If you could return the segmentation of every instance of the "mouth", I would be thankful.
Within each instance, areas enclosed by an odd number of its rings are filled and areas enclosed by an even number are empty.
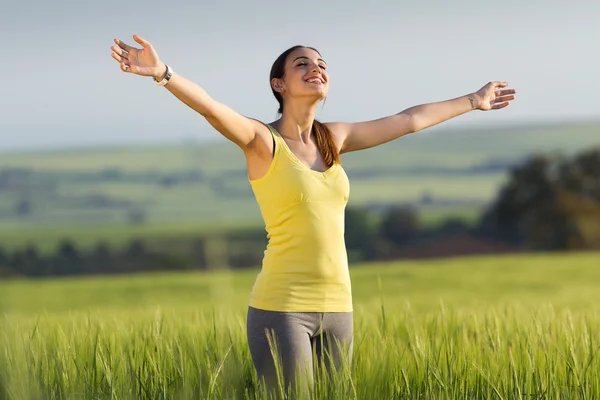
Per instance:
[[[317,76],[313,76],[306,79],[305,80],[306,82],[316,84],[323,84],[325,83],[323,79]]]

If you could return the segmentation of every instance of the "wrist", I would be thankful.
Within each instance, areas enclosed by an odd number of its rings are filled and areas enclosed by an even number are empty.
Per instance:
[[[468,100],[471,108],[469,109],[474,110],[479,109],[481,108],[482,100],[481,96],[480,96],[476,93],[472,93],[467,96]]]
[[[167,72],[167,68],[165,64],[161,63],[156,69],[152,76],[156,82],[159,82],[160,81],[166,76]]]

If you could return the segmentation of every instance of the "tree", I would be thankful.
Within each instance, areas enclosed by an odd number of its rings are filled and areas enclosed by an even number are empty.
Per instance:
[[[564,189],[570,192],[579,194],[584,197],[600,202],[600,149],[596,149],[583,152],[576,156],[571,162],[562,164],[560,172]]]
[[[88,258],[88,267],[86,270],[87,273],[100,273],[100,274],[116,272],[118,270],[115,261],[112,256],[110,247],[106,241],[99,241],[95,246]]]
[[[545,156],[535,156],[513,169],[510,173],[508,182],[501,189],[497,197],[483,217],[481,224],[481,230],[499,239],[511,242],[520,243],[526,242],[531,226],[537,224],[540,217],[550,201],[554,198],[558,185],[554,166],[557,161]]]
[[[40,255],[36,247],[33,243],[29,243],[22,253],[22,260],[24,272],[27,276],[47,276],[45,261]]]
[[[402,245],[415,237],[419,230],[419,219],[417,213],[413,208],[402,206],[394,206],[384,213],[380,227],[380,233],[382,237],[397,245]]]
[[[18,249],[13,251],[8,262],[10,268],[15,271],[19,275],[27,275],[25,260],[25,258],[23,250]]]
[[[599,239],[600,232],[595,227],[600,225],[600,214],[597,210],[600,206],[600,148],[582,153],[570,159],[556,156],[536,156],[529,159],[511,171],[507,184],[502,187],[497,197],[481,220],[479,228],[481,232],[499,239],[520,244],[529,249],[552,250],[579,248],[593,248]]]
[[[2,245],[0,245],[0,267],[7,266],[9,262],[9,258],[7,253]]]
[[[461,234],[470,233],[471,227],[467,221],[460,217],[449,217],[440,224],[434,231],[435,233],[443,235],[454,234]]]
[[[81,274],[84,270],[84,260],[80,254],[75,243],[68,239],[62,239],[57,247],[54,259],[54,273],[57,275],[72,275]]]
[[[345,243],[351,260],[361,260],[369,257],[370,255],[371,242],[373,237],[373,231],[368,210],[364,208],[354,207],[348,206],[345,210]]]
[[[344,214],[345,220],[345,242],[348,247],[353,248],[360,247],[363,242],[367,239],[370,233],[369,214],[365,208],[353,207],[347,207]]]
[[[13,265],[12,266],[11,258],[7,251],[5,251],[4,247],[0,245],[0,279],[7,278],[17,275],[17,272]]]

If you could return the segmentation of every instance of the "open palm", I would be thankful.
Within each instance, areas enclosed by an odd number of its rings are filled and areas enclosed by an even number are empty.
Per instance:
[[[137,35],[133,35],[133,39],[143,47],[139,49],[129,45],[118,39],[114,39],[117,46],[111,46],[112,54],[113,58],[120,63],[120,66],[123,71],[145,76],[151,76],[156,78],[163,74],[166,68],[158,56],[151,44]]]
[[[509,105],[510,101],[514,100],[516,91],[513,89],[505,89],[509,83],[496,81],[487,84],[475,93],[480,98],[478,108],[485,111],[501,109]]]

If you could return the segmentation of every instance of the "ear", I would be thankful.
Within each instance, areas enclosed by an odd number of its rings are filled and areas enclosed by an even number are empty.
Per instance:
[[[271,85],[273,89],[274,90],[279,93],[281,93],[285,91],[283,80],[280,78],[273,78],[271,81]]]

